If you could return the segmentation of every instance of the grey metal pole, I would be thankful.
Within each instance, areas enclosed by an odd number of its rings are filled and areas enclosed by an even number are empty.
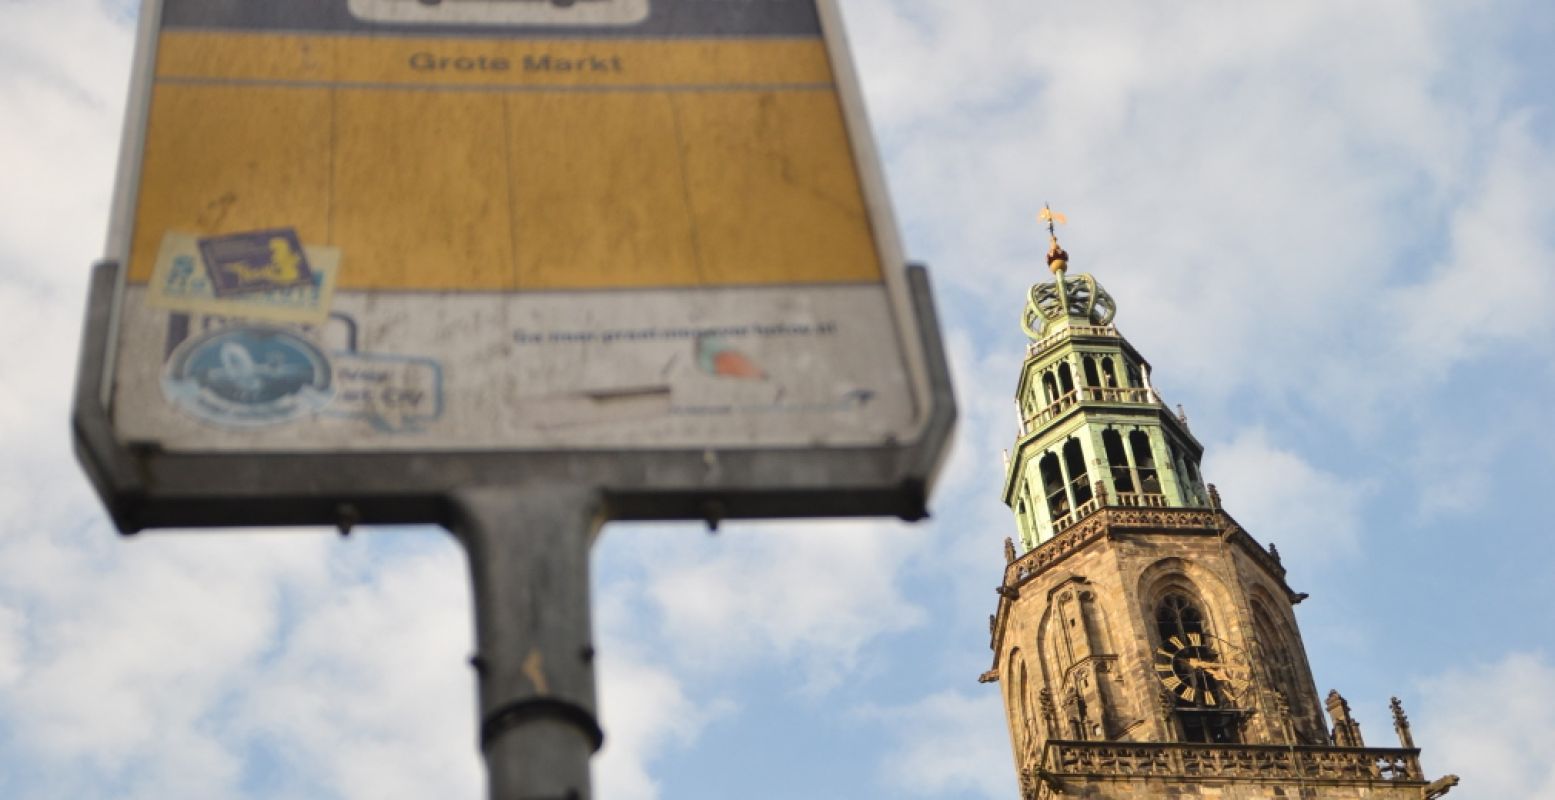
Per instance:
[[[487,768],[490,800],[589,800],[590,794],[589,760],[603,742],[596,716],[588,573],[590,549],[604,521],[602,495],[596,488],[554,483],[532,483],[519,486],[470,489],[454,494],[451,529],[464,546],[470,565],[476,621],[477,654],[472,660],[479,680],[480,741]]]

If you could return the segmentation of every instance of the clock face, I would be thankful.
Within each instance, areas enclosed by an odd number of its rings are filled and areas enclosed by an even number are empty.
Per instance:
[[[1154,668],[1161,685],[1187,703],[1206,708],[1214,708],[1232,705],[1247,685],[1249,672],[1239,650],[1223,640],[1207,634],[1191,632],[1168,637],[1156,651]]]

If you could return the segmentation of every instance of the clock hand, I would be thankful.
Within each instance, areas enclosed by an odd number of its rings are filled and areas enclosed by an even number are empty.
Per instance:
[[[1231,682],[1225,666],[1222,662],[1208,661],[1202,659],[1189,657],[1186,661],[1187,666],[1194,669],[1200,669],[1219,681],[1227,683]]]

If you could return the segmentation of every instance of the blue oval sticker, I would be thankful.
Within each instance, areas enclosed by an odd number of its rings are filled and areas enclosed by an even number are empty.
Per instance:
[[[226,426],[263,426],[287,421],[321,410],[333,397],[332,369],[324,354],[310,342],[287,330],[265,326],[246,326],[219,330],[186,342],[170,358],[162,382],[165,395],[175,406],[202,419]]]

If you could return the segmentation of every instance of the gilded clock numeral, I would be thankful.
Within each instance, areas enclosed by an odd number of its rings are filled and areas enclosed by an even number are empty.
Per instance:
[[[1168,659],[1174,658],[1174,653],[1163,648],[1157,648],[1156,652],[1160,655]]]
[[[1199,646],[1204,642],[1201,634],[1194,632],[1187,633],[1189,643],[1193,646]]]
[[[1162,678],[1163,683],[1168,689],[1175,690],[1185,685],[1179,678],[1174,675]]]
[[[1211,706],[1217,705],[1217,701],[1214,694],[1209,690],[1207,688],[1204,692],[1204,701],[1206,705]]]
[[[1179,694],[1183,699],[1189,702],[1193,702],[1197,696],[1197,689],[1191,686],[1184,685]]]
[[[1185,646],[1184,642],[1178,636],[1172,636],[1167,640],[1172,644],[1174,648],[1179,650]]]
[[[1155,665],[1155,669],[1158,673],[1165,674],[1173,674],[1174,672],[1173,666],[1169,663],[1158,663]]]

